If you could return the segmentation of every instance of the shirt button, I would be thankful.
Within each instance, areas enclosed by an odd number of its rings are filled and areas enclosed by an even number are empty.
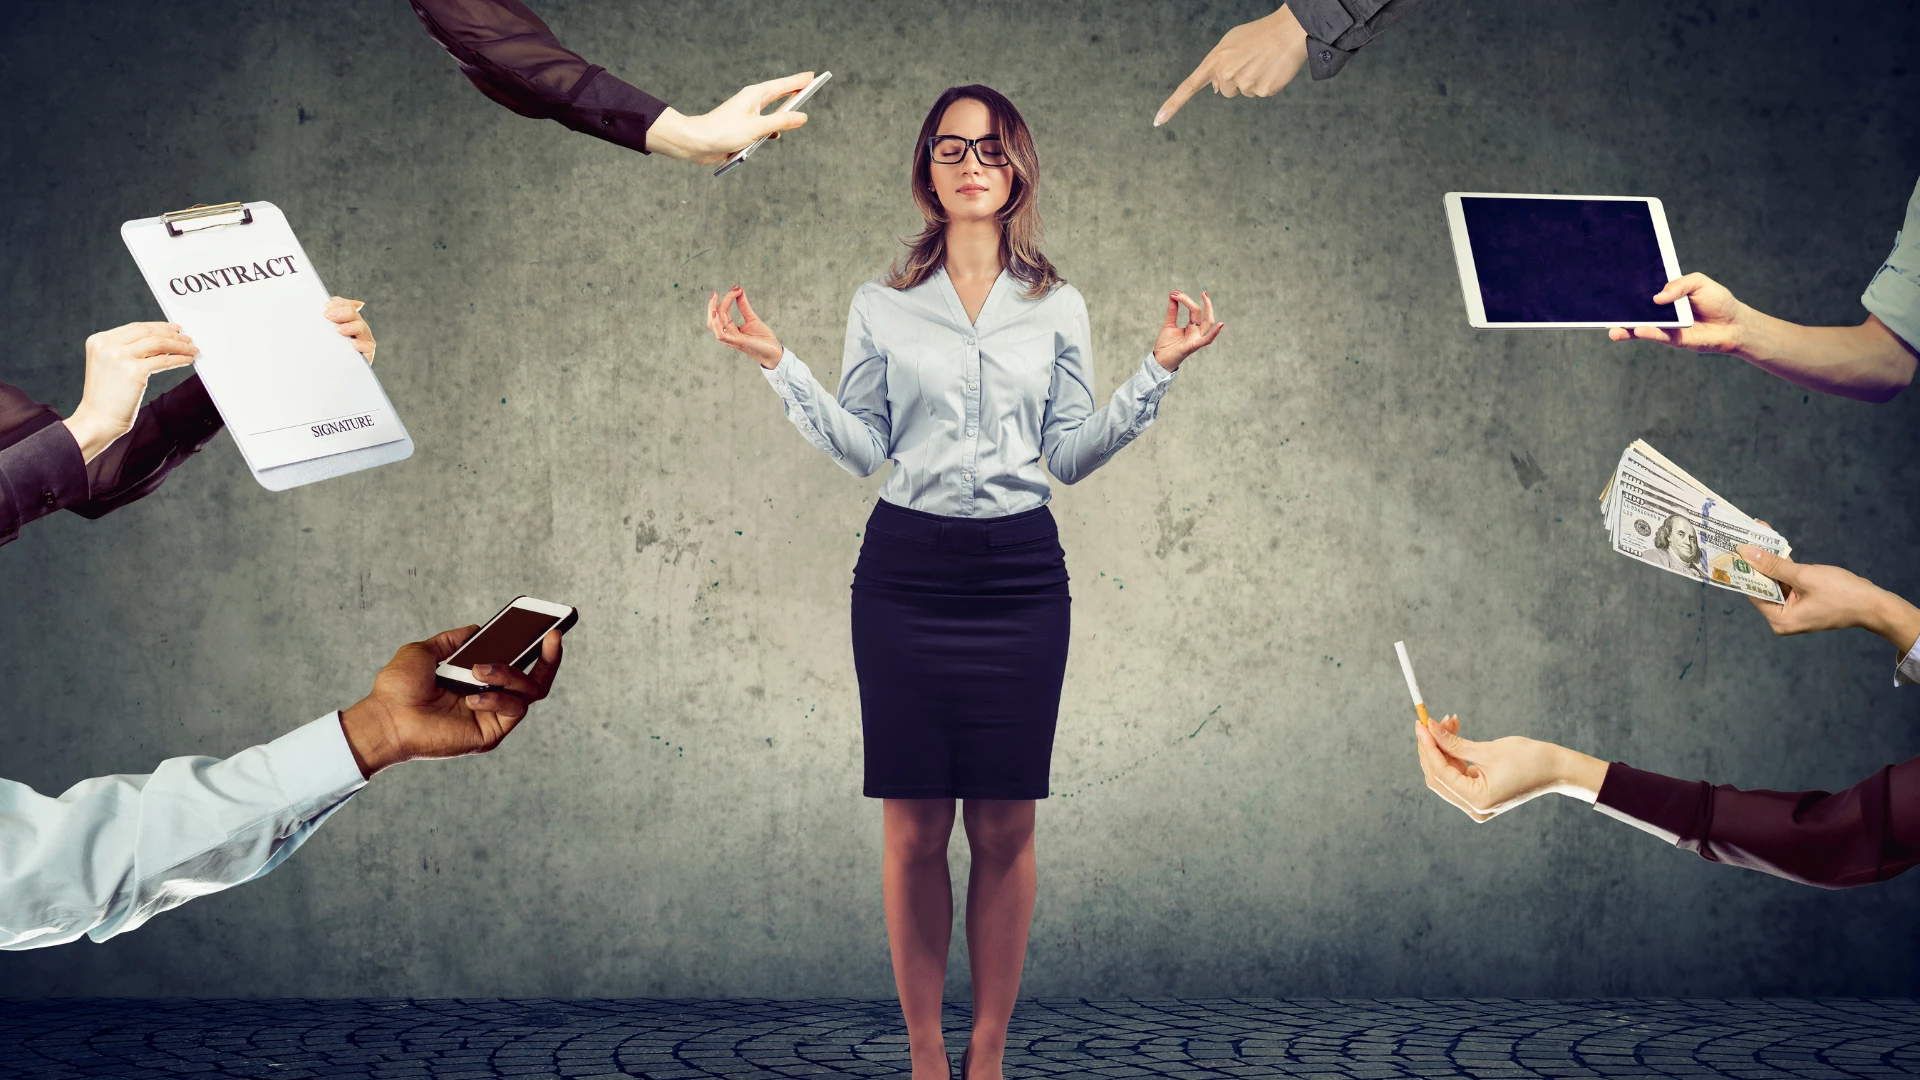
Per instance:
[[[972,345],[976,343],[974,338],[967,338],[967,344]]]
[[[1332,59],[1332,53],[1326,49],[1320,52],[1319,58],[1322,63],[1329,63]]]
[[[603,114],[600,119],[603,126],[610,127],[614,125],[614,118],[609,114]]]
[[[50,490],[44,492],[41,501],[42,505],[49,507],[55,506],[58,500],[54,492]]]
[[[976,429],[970,427],[966,429],[966,435],[970,437],[974,436],[976,433]]]

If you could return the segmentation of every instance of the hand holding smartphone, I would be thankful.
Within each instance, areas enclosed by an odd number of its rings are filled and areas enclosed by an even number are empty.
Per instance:
[[[455,652],[436,667],[435,678],[439,686],[463,695],[485,692],[487,683],[473,674],[472,667],[478,664],[502,664],[524,671],[530,662],[538,658],[544,637],[550,630],[569,631],[578,621],[578,611],[571,607],[522,595],[516,598],[489,620]]]
[[[776,108],[775,114],[799,109],[826,82],[833,76],[829,70],[819,75],[806,87],[791,95]],[[723,175],[745,161],[749,155],[767,140],[768,136],[762,136],[747,146],[731,155],[726,160],[714,173],[715,177]]]

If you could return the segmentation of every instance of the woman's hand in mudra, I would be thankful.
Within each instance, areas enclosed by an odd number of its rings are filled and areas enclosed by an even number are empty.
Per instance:
[[[1188,356],[1212,343],[1224,327],[1224,323],[1215,321],[1213,306],[1207,292],[1202,292],[1203,304],[1197,304],[1183,292],[1175,291],[1169,295],[1166,318],[1154,344],[1153,357],[1167,371],[1176,371]],[[1178,325],[1179,310],[1183,305],[1188,311],[1188,322],[1184,327]]]
[[[754,358],[762,367],[770,370],[778,366],[784,350],[772,331],[754,312],[741,287],[735,286],[723,297],[715,292],[710,298],[707,324],[717,340]],[[737,304],[742,320],[738,325],[733,320],[733,308]]]

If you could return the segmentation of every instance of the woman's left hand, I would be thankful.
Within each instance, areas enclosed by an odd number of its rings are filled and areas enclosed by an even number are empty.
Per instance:
[[[1175,291],[1169,295],[1166,318],[1154,344],[1153,355],[1157,362],[1168,371],[1175,371],[1188,356],[1212,343],[1224,327],[1224,323],[1216,322],[1210,296],[1203,290],[1201,304],[1197,304],[1183,292]],[[1187,326],[1178,326],[1179,310],[1183,305],[1189,312]]]

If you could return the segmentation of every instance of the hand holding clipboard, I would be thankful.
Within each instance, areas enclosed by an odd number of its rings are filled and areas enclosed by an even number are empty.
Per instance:
[[[279,209],[269,202],[196,208],[123,224],[122,236],[168,318],[186,330],[200,350],[195,367],[259,483],[273,491],[410,457],[414,446],[380,385],[357,351],[328,320],[329,295]]]

